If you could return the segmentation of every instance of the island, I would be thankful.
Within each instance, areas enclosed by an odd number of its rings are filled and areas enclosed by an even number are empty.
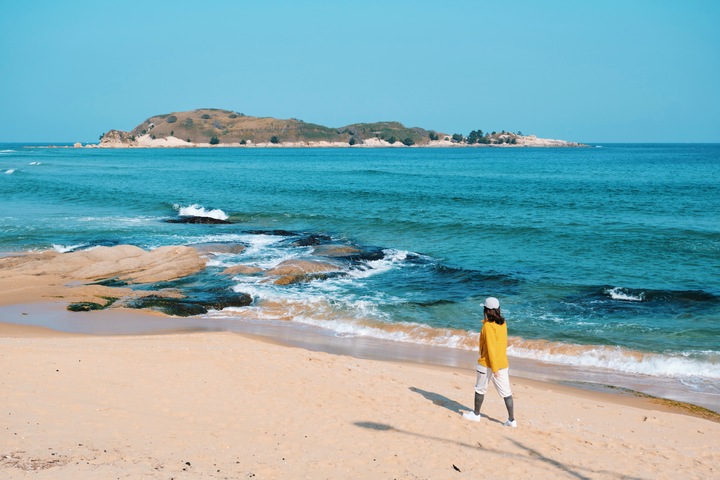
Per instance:
[[[101,135],[99,144],[86,144],[76,143],[74,147],[105,148],[140,148],[235,147],[464,147],[578,147],[587,145],[569,141],[539,138],[534,135],[524,135],[520,132],[485,132],[475,129],[467,135],[457,133],[449,134],[418,127],[407,127],[398,122],[359,123],[336,128],[305,122],[297,118],[285,119],[249,116],[242,113],[221,109],[206,108],[159,115],[148,118],[130,131],[111,130]]]

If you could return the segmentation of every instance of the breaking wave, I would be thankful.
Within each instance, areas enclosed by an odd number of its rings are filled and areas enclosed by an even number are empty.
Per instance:
[[[541,340],[526,340],[519,338],[509,339],[508,354],[517,357],[570,366],[598,368],[626,373],[664,377],[682,378],[687,377],[702,377],[720,379],[720,352],[700,352],[669,354],[642,352],[619,347],[594,345],[579,345]]]
[[[202,206],[197,204],[195,204],[188,206],[183,206],[176,204],[174,206],[180,216],[185,216],[206,217],[221,220],[226,220],[230,217],[225,212],[220,209],[213,209],[209,210]]]
[[[67,245],[53,244],[52,246],[53,250],[59,253],[66,253],[75,251],[75,250],[90,246],[86,243],[82,243],[84,244],[71,245]]]
[[[629,301],[636,302],[641,302],[645,300],[645,292],[640,292],[639,294],[635,294],[629,293],[627,289],[624,289],[620,287],[613,287],[615,288],[605,290],[605,293],[610,296],[613,300]]]

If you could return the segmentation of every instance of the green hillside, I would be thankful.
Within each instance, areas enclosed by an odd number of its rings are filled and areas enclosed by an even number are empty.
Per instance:
[[[295,119],[286,120],[267,117],[254,117],[227,110],[215,109],[199,109],[194,111],[178,112],[154,116],[141,123],[130,132],[131,137],[139,137],[146,134],[156,138],[174,137],[195,143],[209,143],[215,136],[219,143],[233,143],[250,142],[254,143],[273,142],[316,142],[321,141],[334,142],[361,143],[365,140],[372,138],[422,145],[429,142],[428,132],[419,128],[408,128],[397,122],[360,123],[338,128],[332,128]]]

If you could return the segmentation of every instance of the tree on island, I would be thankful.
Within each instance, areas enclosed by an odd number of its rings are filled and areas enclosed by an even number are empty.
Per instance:
[[[280,143],[280,141],[278,137],[276,136],[272,136],[269,143],[276,144]]]
[[[209,142],[212,145],[216,145],[220,143],[219,138],[216,136],[212,136]]]
[[[467,138],[467,143],[472,144],[481,143],[483,143],[479,140],[483,138],[483,134],[482,130],[474,130],[472,131],[471,131]]]
[[[452,141],[456,143],[460,143],[464,141],[464,138],[462,134],[456,133],[452,135]]]

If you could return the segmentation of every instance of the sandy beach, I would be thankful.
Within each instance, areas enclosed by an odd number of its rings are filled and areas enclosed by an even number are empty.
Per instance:
[[[3,424],[0,436],[0,471],[4,478],[76,479],[81,478],[406,478],[678,478],[711,478],[718,474],[720,424],[675,412],[661,411],[641,400],[581,391],[517,378],[513,379],[519,428],[501,427],[505,412],[501,400],[493,392],[487,399],[482,423],[466,422],[459,413],[471,405],[473,376],[471,371],[414,364],[367,360],[289,347],[229,332],[130,336],[92,336],[61,334],[43,328],[5,325],[0,328]]]
[[[25,317],[53,326],[52,315],[81,316],[89,323],[150,321],[158,316],[123,308],[74,314],[61,308],[66,302],[101,298],[111,288],[85,284],[96,278],[120,277],[130,281],[181,276],[200,268],[194,249],[176,248],[150,252],[118,248],[61,255],[48,253],[41,257],[7,257],[2,260],[0,306],[0,366],[3,427],[0,431],[0,471],[3,478],[69,479],[98,478],[294,478],[433,479],[456,478],[660,478],[712,478],[718,475],[720,424],[650,400],[584,390],[512,376],[518,429],[502,427],[505,416],[502,400],[491,390],[482,410],[486,416],[480,424],[464,420],[460,413],[471,406],[474,377],[472,358],[454,368],[429,364],[357,358],[346,353],[300,348],[251,335],[228,332],[175,332],[151,335],[88,335],[60,332],[22,323]],[[181,269],[161,272],[156,267],[169,255]]]

